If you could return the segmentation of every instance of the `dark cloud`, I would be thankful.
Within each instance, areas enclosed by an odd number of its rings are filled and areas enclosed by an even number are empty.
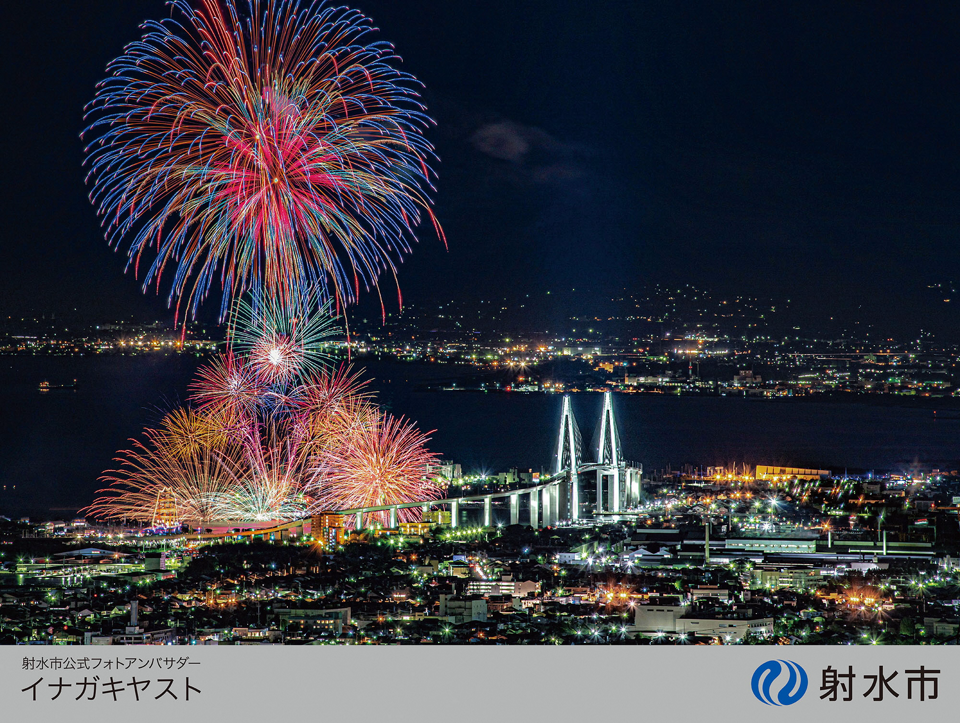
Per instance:
[[[529,135],[524,128],[515,123],[506,121],[482,125],[472,136],[471,140],[475,148],[481,152],[499,159],[521,163],[530,149]]]
[[[483,123],[474,131],[469,140],[474,149],[493,158],[509,162],[526,170],[526,179],[539,183],[553,183],[574,180],[583,176],[586,171],[585,165],[591,155],[585,147],[560,140],[544,130],[511,120],[498,120]]]

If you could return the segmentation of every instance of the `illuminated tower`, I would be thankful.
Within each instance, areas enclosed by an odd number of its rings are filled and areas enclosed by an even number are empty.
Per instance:
[[[158,493],[154,509],[153,522],[154,526],[172,527],[179,522],[175,496],[169,487],[163,487]]]
[[[579,511],[580,500],[578,475],[577,471],[580,466],[581,458],[581,438],[572,409],[570,395],[564,395],[555,467],[555,475],[567,470],[570,487],[570,519],[575,520],[579,519]]]

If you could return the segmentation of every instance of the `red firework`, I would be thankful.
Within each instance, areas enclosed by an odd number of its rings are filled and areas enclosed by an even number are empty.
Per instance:
[[[152,255],[144,285],[159,285],[161,274],[173,274],[170,298],[194,311],[218,281],[223,290],[221,313],[225,316],[232,299],[251,289],[288,303],[301,288],[316,286],[339,306],[354,301],[362,288],[376,287],[382,274],[394,277],[399,259],[408,252],[421,219],[428,217],[443,237],[430,209],[433,149],[422,133],[432,123],[418,99],[416,79],[394,67],[400,62],[391,45],[373,38],[373,23],[359,12],[316,1],[302,4],[285,0],[169,0],[174,17],[144,24],[145,35],[109,65],[111,76],[101,83],[88,109],[92,142],[87,149],[93,200],[111,243],[128,242],[130,262],[135,269]]]

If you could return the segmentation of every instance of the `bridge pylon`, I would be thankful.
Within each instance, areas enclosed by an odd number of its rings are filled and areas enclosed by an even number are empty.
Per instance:
[[[578,470],[581,465],[581,436],[573,412],[569,395],[564,394],[557,451],[555,459],[554,473],[558,474],[565,470],[569,470],[569,519],[578,520],[580,516],[580,496]],[[557,518],[563,517],[554,511]]]
[[[608,477],[607,500],[607,506],[610,512],[621,512],[621,480],[624,464],[622,457],[620,439],[613,408],[613,396],[611,391],[604,392],[599,441],[597,452],[597,461],[606,467],[597,471],[597,512],[603,511],[603,501],[602,494],[604,476]]]

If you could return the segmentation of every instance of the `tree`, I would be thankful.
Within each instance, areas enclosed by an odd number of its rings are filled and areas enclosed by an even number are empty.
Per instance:
[[[909,642],[916,636],[916,627],[915,620],[911,617],[904,617],[900,619],[899,634],[902,642]]]

